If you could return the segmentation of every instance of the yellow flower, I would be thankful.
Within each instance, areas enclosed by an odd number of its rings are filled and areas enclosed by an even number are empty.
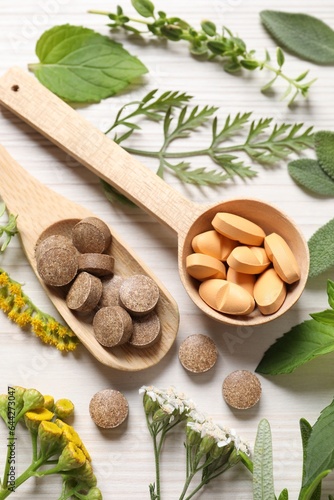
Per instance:
[[[16,317],[15,322],[21,327],[23,327],[30,323],[31,317],[28,312],[25,311],[21,313]]]
[[[49,395],[44,395],[44,408],[48,409],[48,410],[52,411],[54,404],[54,400],[53,396]]]
[[[14,301],[14,305],[18,308],[20,309],[26,306],[26,301],[23,296],[19,295],[15,295]]]
[[[57,415],[59,418],[63,419],[68,417],[72,415],[74,411],[74,406],[72,402],[68,399],[63,398],[65,399],[60,399],[55,402],[55,406],[54,411]]]
[[[54,455],[58,451],[60,452],[61,447],[60,442],[62,434],[62,430],[57,425],[52,422],[47,421],[43,420],[40,424],[38,428],[38,434],[40,445],[40,449],[43,456],[48,458]]]
[[[31,323],[34,333],[36,333],[36,335],[39,335],[40,332],[44,332],[44,324],[42,320],[38,317],[34,317],[33,319],[32,317]]]
[[[21,296],[22,292],[21,287],[22,286],[17,283],[15,283],[11,282],[8,287],[9,293],[13,295],[16,295]]]
[[[8,275],[4,272],[0,272],[0,285],[1,287],[6,286],[9,284],[9,280]]]
[[[59,458],[58,462],[57,467],[59,471],[66,471],[79,468],[86,462],[86,458],[84,454],[73,442],[69,442],[65,447],[62,452]]]
[[[24,416],[25,422],[28,429],[32,431],[37,431],[39,426],[42,421],[51,421],[54,415],[54,414],[45,408],[39,408],[32,411],[27,411]]]
[[[3,297],[0,297],[0,308],[3,312],[7,313],[11,310],[11,306],[7,298]],[[0,276],[1,278],[1,274]]]

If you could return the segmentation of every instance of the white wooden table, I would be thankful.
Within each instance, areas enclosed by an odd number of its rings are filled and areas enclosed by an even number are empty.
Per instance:
[[[297,497],[301,478],[301,443],[299,435],[299,418],[304,417],[313,424],[320,411],[332,401],[334,384],[333,355],[322,357],[297,370],[294,374],[276,377],[260,377],[263,391],[260,403],[248,412],[233,411],[224,403],[221,392],[223,379],[232,371],[238,369],[254,370],[266,349],[280,336],[294,325],[308,318],[308,314],[327,307],[326,280],[334,275],[320,277],[309,284],[299,301],[288,314],[269,325],[247,330],[222,326],[204,316],[189,299],[179,279],[177,268],[177,242],[174,234],[138,209],[110,205],[103,195],[97,178],[8,112],[2,109],[0,116],[0,141],[19,163],[46,185],[90,209],[114,227],[152,269],[176,299],[180,310],[180,328],[176,342],[166,357],[155,367],[136,373],[119,372],[101,365],[81,346],[72,354],[64,355],[10,323],[4,315],[0,313],[0,392],[6,392],[8,384],[34,387],[45,393],[72,399],[76,407],[75,426],[92,455],[98,483],[106,499],[148,499],[148,485],[154,478],[153,451],[138,390],[144,383],[164,387],[172,385],[188,394],[201,410],[211,415],[216,422],[233,428],[253,446],[259,419],[266,417],[270,422],[273,434],[276,493],[287,487],[292,499]],[[236,78],[224,73],[218,63],[198,62],[190,57],[185,44],[138,44],[119,34],[118,38],[131,53],[138,55],[150,70],[143,85],[96,105],[80,107],[78,111],[103,131],[111,121],[120,106],[147,93],[150,89],[186,91],[194,96],[194,103],[220,106],[219,115],[222,120],[230,113],[253,111],[255,118],[271,116],[277,121],[302,122],[318,129],[333,129],[334,93],[331,67],[319,67],[287,55],[286,70],[295,75],[310,67],[312,76],[318,78],[307,101],[300,99],[292,111],[278,97],[268,98],[259,91],[267,76],[255,71]],[[88,9],[114,10],[118,2],[54,0],[18,0],[0,2],[0,74],[14,64],[26,69],[28,63],[36,62],[34,51],[35,42],[44,30],[58,24],[68,23],[87,26],[105,34],[107,18],[87,14]],[[169,174],[165,180],[186,196],[197,202],[212,202],[231,197],[256,197],[272,202],[288,214],[299,226],[307,239],[333,216],[333,200],[313,197],[296,186],[283,163],[277,168],[256,167],[259,176],[248,182],[237,181],[216,189],[185,186]],[[270,6],[264,1],[220,0],[170,1],[157,3],[158,8],[186,19],[196,27],[203,18],[211,19],[237,33],[259,52],[267,48],[274,54],[275,46],[260,24],[259,11]],[[114,388],[123,392],[129,401],[130,413],[126,424],[112,431],[100,431],[89,417],[88,404],[94,393],[105,388]],[[202,375],[191,375],[184,370],[178,360],[178,347],[187,336],[194,333],[208,334],[215,341],[219,351],[219,360],[212,370]],[[56,315],[27,262],[17,237],[1,259],[0,264],[17,280],[25,283],[24,290],[41,309]],[[176,500],[182,487],[184,475],[183,432],[181,428],[166,442],[162,462],[163,500]],[[251,496],[251,478],[245,469],[238,468],[211,483],[203,494],[195,498],[250,500]],[[307,11],[334,26],[334,9],[331,0],[307,2],[272,0],[270,9],[293,11]],[[46,481],[29,481],[17,491],[16,498],[34,499],[57,498],[59,486],[57,477]],[[28,460],[29,440],[25,438],[20,446],[20,459]],[[160,144],[159,132],[152,124],[149,146]],[[334,479],[324,481],[324,495],[334,492]],[[188,142],[193,145],[209,137],[206,130],[203,135]],[[4,458],[5,434],[1,430],[1,453]],[[133,12],[129,0],[122,3],[125,10]],[[156,169],[154,160],[146,160],[147,168]]]

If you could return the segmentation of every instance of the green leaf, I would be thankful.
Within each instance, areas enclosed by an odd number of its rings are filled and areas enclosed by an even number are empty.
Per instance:
[[[269,423],[266,419],[262,419],[259,424],[254,448],[253,465],[253,500],[275,500],[273,470],[272,445],[272,440],[270,427]]]
[[[287,489],[283,489],[278,498],[278,500],[288,500],[289,496],[288,498],[288,491]]]
[[[140,15],[146,18],[153,17],[154,17],[154,4],[149,0],[131,0],[131,2],[133,6]]]
[[[276,52],[276,59],[279,66],[280,67],[282,67],[285,61],[285,57],[283,52],[281,48],[279,47],[277,47]]]
[[[317,357],[334,351],[334,328],[311,319],[303,322],[295,326],[276,341],[265,353],[262,359],[256,369],[258,373],[275,375],[293,372],[296,368]]]
[[[334,310],[332,309],[328,309],[317,313],[314,313],[310,314],[311,317],[320,323],[331,325],[334,329]]]
[[[317,160],[304,158],[292,161],[288,164],[288,170],[291,177],[300,185],[314,193],[326,196],[334,196],[334,182],[323,170],[320,166]]]
[[[327,280],[327,286],[328,302],[331,308],[334,309],[334,281],[330,280]]]
[[[215,170],[208,170],[202,167],[195,169],[191,169],[190,163],[186,162],[181,162],[177,164],[172,164],[166,161],[163,163],[169,168],[174,171],[175,175],[179,178],[186,183],[198,185],[219,185],[230,178],[230,176]]]
[[[103,179],[99,179],[102,186],[104,194],[106,197],[106,199],[112,203],[117,202],[121,203],[121,204],[135,207],[136,205],[124,195],[119,192],[105,181]]]
[[[248,70],[250,70],[252,71],[258,68],[259,67],[259,63],[257,61],[253,60],[241,59],[240,62],[241,66]]]
[[[334,469],[334,400],[331,404],[322,410],[315,424],[313,425],[311,434],[308,441],[306,453],[305,472],[305,476],[302,484],[303,488],[310,486],[324,471]]]
[[[306,419],[302,418],[301,420],[300,418],[300,429],[302,442],[303,456],[303,464],[302,477],[302,481],[304,481],[305,475],[305,465],[307,453],[307,446],[312,429],[311,425]]]
[[[319,275],[334,266],[334,219],[331,219],[330,221],[318,229],[311,237],[308,242],[310,257],[310,262],[309,277],[312,278]]]
[[[56,26],[44,32],[37,42],[36,47],[36,53],[41,63],[28,66],[44,86],[67,101],[74,102],[96,102],[113,95],[126,87],[131,82],[148,71],[138,58],[132,56],[119,44],[107,37],[99,34],[90,29],[79,26],[68,25]]]
[[[201,26],[204,32],[209,36],[215,36],[216,32],[216,26],[213,22],[206,20],[204,21],[202,21]]]
[[[260,13],[261,20],[267,30],[274,39],[280,46],[301,58],[319,64],[334,64],[334,32],[329,26],[319,19],[312,16],[300,13],[291,13],[269,10],[265,10]]]
[[[319,131],[314,134],[315,151],[319,162],[321,167],[326,173],[329,176],[334,180],[334,132],[328,131]]]

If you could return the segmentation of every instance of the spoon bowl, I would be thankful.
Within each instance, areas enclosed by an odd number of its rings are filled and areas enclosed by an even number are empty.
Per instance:
[[[309,262],[308,246],[301,232],[289,218],[279,210],[271,205],[255,199],[237,199],[225,201],[215,205],[205,206],[194,203],[175,190],[87,121],[77,112],[44,87],[35,79],[19,68],[11,68],[0,80],[0,103],[13,112],[70,155],[150,214],[177,233],[179,250],[178,259],[179,272],[184,286],[191,299],[205,314],[222,323],[233,325],[257,325],[268,322],[285,313],[299,298],[307,281]],[[287,297],[280,309],[274,314],[263,316],[257,310],[247,316],[237,317],[220,313],[207,306],[199,297],[196,282],[187,273],[185,267],[186,256],[192,252],[191,241],[195,235],[212,228],[211,222],[215,214],[220,211],[226,211],[245,217],[261,226],[266,233],[277,232],[287,241],[296,257],[301,270],[301,278],[298,283],[290,286]]]
[[[0,194],[10,212],[18,214],[17,225],[27,258],[46,292],[56,308],[69,326],[89,351],[103,364],[119,370],[130,371],[142,370],[158,363],[167,353],[173,344],[177,334],[179,322],[179,314],[176,302],[164,286],[116,233],[112,227],[108,226],[112,235],[112,242],[108,251],[115,259],[115,273],[125,278],[135,274],[144,274],[152,278],[159,287],[160,295],[156,308],[161,324],[161,336],[159,341],[154,345],[146,349],[139,349],[127,344],[109,349],[104,347],[95,339],[90,317],[73,313],[67,306],[65,302],[66,287],[52,287],[45,284],[38,275],[35,256],[35,249],[38,242],[53,234],[60,234],[66,236],[70,236],[73,226],[80,220],[86,217],[96,216],[90,211],[58,194],[42,184],[25,171],[9,154],[4,147],[0,146],[0,163],[1,179]]]

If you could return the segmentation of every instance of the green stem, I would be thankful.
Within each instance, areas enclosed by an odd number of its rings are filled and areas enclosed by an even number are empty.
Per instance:
[[[44,459],[39,459],[38,461],[34,462],[27,468],[25,472],[20,475],[15,481],[15,490],[9,490],[6,484],[6,489],[1,488],[0,493],[0,500],[4,500],[5,499],[22,484],[31,477],[35,475],[37,469],[44,463]]]
[[[160,452],[161,446],[159,446],[158,447],[157,440],[157,435],[154,435],[153,438],[154,453],[155,461],[155,471],[156,479],[155,483],[156,493],[158,497],[159,500],[160,498],[160,465],[159,461],[160,457]],[[160,445],[161,445],[161,441],[160,440]]]
[[[94,10],[88,10],[87,12],[91,14],[95,14],[100,15],[109,16],[110,13],[106,11]],[[144,24],[147,26],[152,23],[140,19],[132,18],[128,17],[129,21],[137,23]]]

